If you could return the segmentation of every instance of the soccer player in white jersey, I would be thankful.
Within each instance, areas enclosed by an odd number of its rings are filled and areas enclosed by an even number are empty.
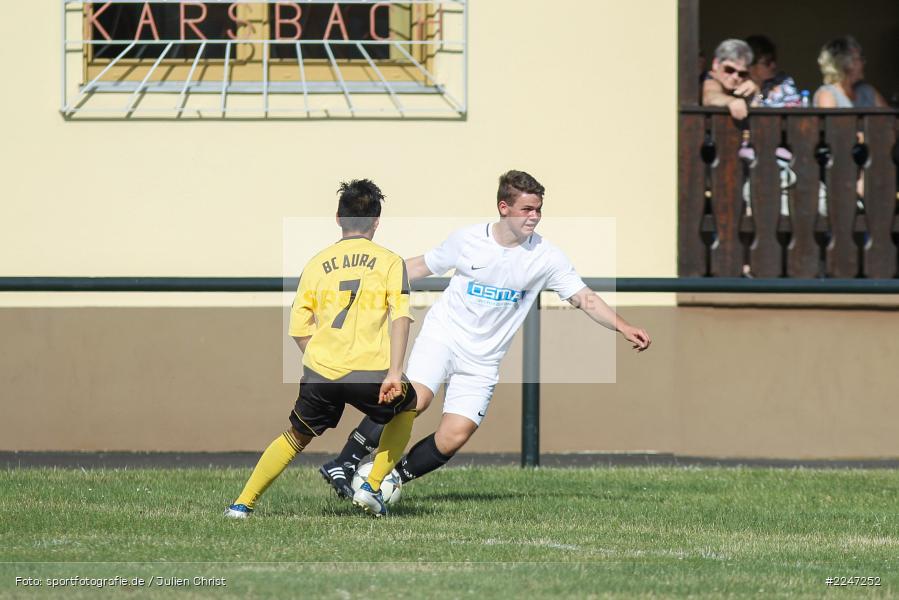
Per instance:
[[[445,464],[472,436],[485,416],[498,378],[499,364],[542,288],[552,289],[599,324],[619,332],[640,353],[652,344],[647,332],[626,322],[583,282],[564,253],[534,231],[541,218],[545,188],[528,173],[511,170],[500,177],[497,198],[499,221],[470,226],[457,231],[435,249],[406,261],[409,280],[456,269],[447,288],[427,314],[410,356],[407,373],[417,393],[419,414],[427,408],[442,383],[447,384],[442,418],[437,431],[416,443],[396,466],[404,482],[415,479]],[[322,474],[342,497],[353,496],[347,481],[363,456],[377,448],[382,427],[367,418],[351,434],[340,456],[320,468]]]

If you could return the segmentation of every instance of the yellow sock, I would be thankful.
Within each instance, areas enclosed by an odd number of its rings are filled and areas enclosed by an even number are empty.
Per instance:
[[[235,500],[234,504],[243,504],[252,509],[259,497],[284,470],[303,448],[296,440],[290,432],[286,432],[273,441],[263,453],[239,497]]]
[[[378,491],[383,480],[390,472],[399,460],[411,436],[411,432],[416,413],[415,411],[406,411],[396,415],[385,427],[380,438],[380,444],[370,473],[367,480],[373,490]]]

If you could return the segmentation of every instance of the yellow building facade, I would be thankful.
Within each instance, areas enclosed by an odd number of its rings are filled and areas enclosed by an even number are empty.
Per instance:
[[[259,115],[261,93],[240,95],[234,105],[258,107],[256,112],[222,118],[167,114],[99,115],[61,113],[93,74],[76,52],[62,53],[63,34],[84,22],[81,4],[64,17],[59,2],[12,3],[4,8],[3,55],[23,58],[7,62],[9,88],[0,97],[0,111],[6,142],[3,147],[0,258],[2,276],[77,276],[280,277],[285,271],[285,222],[309,222],[308,242],[291,238],[290,247],[311,256],[331,234],[338,182],[363,177],[374,179],[387,195],[383,219],[410,223],[401,239],[375,239],[404,253],[424,252],[442,240],[441,221],[489,218],[494,213],[497,177],[509,168],[527,170],[546,186],[546,223],[614,219],[614,266],[602,273],[581,269],[582,276],[674,277],[677,263],[677,91],[678,5],[674,0],[537,2],[529,0],[476,0],[466,3],[465,63],[424,63],[463,77],[465,110],[453,117]],[[669,452],[694,455],[810,458],[898,456],[899,444],[884,423],[899,416],[889,400],[894,382],[872,375],[889,369],[886,355],[863,341],[897,326],[875,311],[843,312],[835,324],[834,310],[736,309],[679,306],[672,294],[620,294],[612,298],[625,318],[649,329],[656,342],[651,351],[637,357],[619,340],[616,383],[600,384],[585,375],[543,386],[543,452]],[[282,376],[284,298],[279,294],[149,294],[0,292],[0,327],[3,331],[0,392],[7,417],[0,425],[0,450],[253,450],[284,422],[297,388]],[[542,361],[550,366],[589,355],[595,344],[611,335],[567,310],[546,310]],[[513,382],[500,386],[491,417],[467,450],[512,452],[520,447],[520,387]],[[577,265],[592,265],[604,242],[587,235],[558,235],[552,238]],[[864,355],[840,372],[828,372],[821,348]],[[416,423],[416,433],[427,433],[439,416],[436,406]],[[333,450],[345,439],[342,432],[323,439],[316,450]],[[521,361],[517,344],[503,366],[512,372]],[[272,99],[272,106],[303,99],[297,93]],[[850,436],[832,420],[850,421]],[[349,410],[341,431],[355,425]]]

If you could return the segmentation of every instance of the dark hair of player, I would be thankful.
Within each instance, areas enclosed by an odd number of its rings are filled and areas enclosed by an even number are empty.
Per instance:
[[[529,174],[522,171],[510,170],[499,177],[499,186],[497,194],[497,204],[504,200],[508,205],[513,205],[518,196],[523,193],[534,194],[542,198],[545,192],[545,188],[533,177]]]
[[[365,232],[371,230],[374,222],[381,214],[381,204],[385,198],[379,187],[369,179],[362,179],[341,183],[338,190],[339,198],[337,217],[338,215],[341,227],[344,231]]]

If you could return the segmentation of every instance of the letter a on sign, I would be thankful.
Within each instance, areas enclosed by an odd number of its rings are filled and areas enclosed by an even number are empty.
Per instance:
[[[135,40],[140,39],[145,25],[149,25],[154,38],[157,42],[160,39],[158,31],[151,9],[149,2],[145,2],[142,11],[137,29],[135,35]]]
[[[340,10],[339,4],[335,3],[332,8],[332,10],[323,39],[327,40],[331,38],[331,33],[332,29],[335,24],[339,26],[343,39],[348,40],[349,38],[345,23]]]

